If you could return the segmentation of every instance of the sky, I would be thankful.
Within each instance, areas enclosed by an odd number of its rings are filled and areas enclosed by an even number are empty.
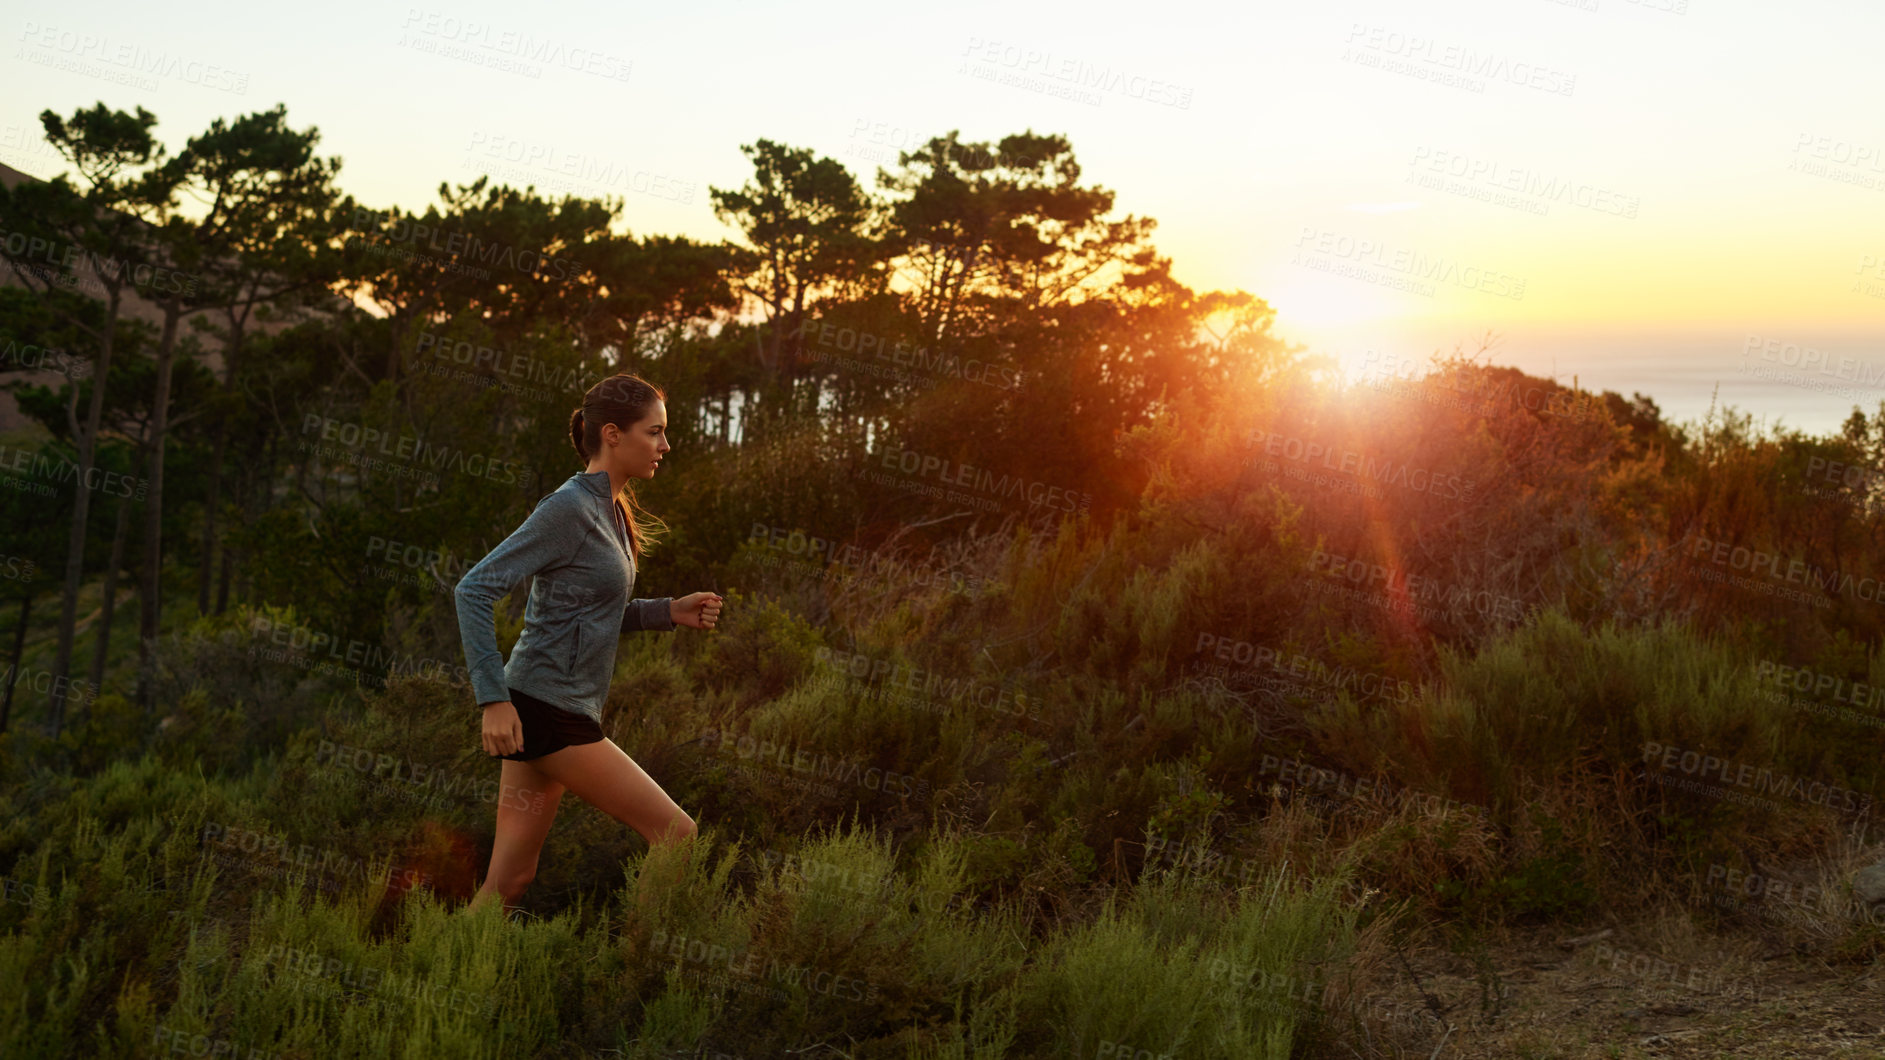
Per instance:
[[[1430,355],[1497,339],[1484,358],[1588,388],[1647,393],[1673,421],[1698,419],[1714,395],[1765,424],[1828,432],[1856,406],[1878,411],[1885,387],[1885,3],[1702,0],[1529,0],[1330,4],[765,4],[750,2],[406,5],[333,2],[311,10],[197,2],[186,11],[104,0],[79,7],[27,1],[0,23],[0,161],[42,178],[62,170],[39,136],[39,111],[145,106],[173,152],[212,121],[285,103],[292,126],[320,128],[322,153],[343,158],[339,186],[368,204],[424,211],[442,181],[501,180],[550,192],[623,195],[628,230],[719,240],[736,234],[712,215],[708,187],[737,188],[752,172],[739,147],[762,137],[838,158],[874,188],[876,167],[952,128],[974,142],[1026,130],[1068,136],[1087,182],[1115,191],[1117,213],[1156,218],[1155,242],[1179,280],[1200,291],[1246,289],[1276,307],[1278,333],[1360,375],[1418,371]]]

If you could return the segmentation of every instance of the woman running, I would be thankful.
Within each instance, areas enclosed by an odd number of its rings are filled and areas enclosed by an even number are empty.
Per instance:
[[[588,466],[539,501],[522,525],[461,577],[454,593],[471,686],[482,709],[482,741],[486,753],[502,759],[500,791],[523,796],[499,799],[490,870],[470,906],[473,910],[500,894],[508,913],[535,875],[539,854],[565,788],[635,830],[652,845],[692,839],[696,823],[600,729],[620,633],[647,630],[672,631],[679,625],[711,630],[719,615],[723,597],[707,591],[676,598],[631,598],[638,559],[649,530],[626,483],[633,478],[652,479],[668,445],[663,393],[635,375],[620,372],[595,384],[571,416],[570,439]],[[493,606],[521,580],[534,575],[521,633],[506,664],[496,645]]]

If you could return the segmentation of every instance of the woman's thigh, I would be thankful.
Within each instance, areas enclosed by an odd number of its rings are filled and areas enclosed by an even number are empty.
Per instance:
[[[603,740],[560,749],[533,762],[543,773],[594,806],[637,831],[652,844],[666,839],[671,824],[683,835],[692,831],[693,822],[641,767],[607,737]]]
[[[502,760],[497,806],[497,817],[493,851],[493,864],[516,872],[533,866],[557,812],[565,786],[538,768],[537,761]]]

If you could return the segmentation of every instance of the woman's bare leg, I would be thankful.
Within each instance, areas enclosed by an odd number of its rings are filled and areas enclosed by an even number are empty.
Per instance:
[[[608,738],[601,741],[563,748],[535,761],[541,772],[585,801],[639,832],[652,847],[670,843],[685,846],[698,833],[696,824],[639,765]],[[690,850],[683,849],[682,869]],[[646,892],[642,892],[641,901],[646,905]]]
[[[695,822],[627,755],[608,738],[596,742],[566,747],[534,761],[543,775],[641,834],[652,845],[691,838],[697,831]]]
[[[557,812],[565,786],[538,769],[539,759],[531,761],[502,760],[495,837],[490,865],[485,881],[468,907],[475,909],[501,895],[507,913],[516,906],[518,898],[534,877],[541,848]]]

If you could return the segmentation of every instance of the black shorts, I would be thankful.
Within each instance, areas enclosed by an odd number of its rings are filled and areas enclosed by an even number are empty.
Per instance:
[[[494,757],[520,761],[535,759],[569,746],[598,742],[604,738],[599,724],[588,716],[563,709],[514,688],[509,688],[511,700],[517,711],[523,733],[522,749],[514,753]]]

